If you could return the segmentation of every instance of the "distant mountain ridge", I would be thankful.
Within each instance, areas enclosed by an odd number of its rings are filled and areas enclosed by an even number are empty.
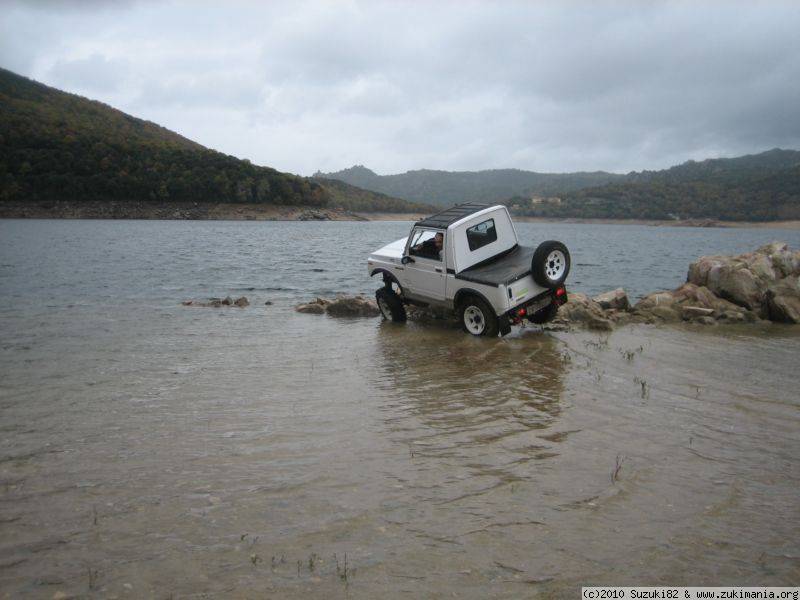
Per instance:
[[[690,161],[662,171],[646,171],[628,174],[625,181],[580,190],[564,194],[560,203],[531,204],[527,198],[514,198],[509,203],[521,213],[534,216],[590,218],[697,219],[710,219],[736,221],[768,221],[800,219],[800,151],[773,149],[762,153],[732,158],[710,159],[702,161]]]
[[[447,206],[461,202],[494,202],[522,194],[546,196],[622,180],[626,176],[603,172],[584,172],[560,174],[535,172],[516,169],[505,169],[455,172],[435,170],[417,170],[395,175],[378,175],[362,165],[356,166],[333,173],[316,172],[314,178],[336,179],[363,188],[405,199],[442,206]]]
[[[0,200],[8,206],[54,202],[115,203],[114,215],[118,215],[125,203],[209,203],[315,207],[326,207],[335,202],[361,211],[408,212],[419,210],[417,205],[356,188],[328,187],[311,179],[281,172],[212,150],[154,123],[137,118],[99,102],[55,89],[0,68]]]
[[[800,151],[775,148],[761,153],[732,158],[720,158],[686,162],[664,170],[633,172],[624,175],[603,172],[551,174],[510,169],[470,172],[419,170],[396,175],[381,176],[361,165],[333,173],[318,176],[342,180],[357,186],[404,198],[444,205],[467,201],[500,202],[508,204],[518,214],[554,218],[685,219],[700,218],[755,221],[800,219]]]

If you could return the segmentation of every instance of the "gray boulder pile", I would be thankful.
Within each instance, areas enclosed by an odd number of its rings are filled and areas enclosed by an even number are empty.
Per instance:
[[[310,302],[298,305],[294,308],[298,312],[312,314],[326,314],[336,317],[371,317],[378,316],[380,312],[375,301],[362,295],[352,296],[341,295],[332,300],[321,298],[317,298]]]
[[[733,257],[719,256],[703,257],[690,265],[687,282],[706,289],[714,294],[738,306],[754,312],[760,317],[773,321],[795,323],[800,322],[800,251],[792,252],[786,244],[774,242],[760,248],[754,252]]]
[[[610,330],[616,324],[631,322],[660,322],[691,321],[704,324],[748,322],[763,320],[788,323],[800,323],[800,251],[792,252],[786,244],[775,242],[748,253],[737,256],[712,256],[702,257],[690,265],[686,283],[675,290],[651,293],[631,307],[624,290],[619,289],[602,294],[592,299],[583,294],[571,293],[567,304],[559,310],[556,324],[579,323],[593,329]]]

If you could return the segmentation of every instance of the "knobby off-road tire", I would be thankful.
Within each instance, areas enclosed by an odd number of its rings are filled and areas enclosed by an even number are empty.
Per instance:
[[[547,288],[555,288],[562,284],[566,279],[570,269],[570,255],[565,245],[557,241],[545,241],[538,246],[531,261],[531,269],[534,280],[540,285]]]
[[[376,291],[376,301],[384,319],[397,323],[404,323],[407,319],[405,308],[399,296],[390,288],[383,287]]]
[[[498,319],[492,307],[482,299],[476,296],[469,296],[460,304],[458,312],[461,322],[462,329],[467,333],[478,336],[494,337],[498,335],[499,327]]]

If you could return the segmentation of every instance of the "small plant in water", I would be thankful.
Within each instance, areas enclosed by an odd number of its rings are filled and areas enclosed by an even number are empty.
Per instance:
[[[621,455],[617,454],[615,462],[615,466],[611,474],[611,481],[614,485],[619,478],[620,472],[622,468],[623,463],[625,459]]]
[[[87,567],[88,577],[88,586],[89,590],[93,590],[96,588],[97,580],[99,574],[98,570]]]
[[[278,566],[284,564],[285,564],[286,560],[285,559],[285,555],[280,555],[280,557],[274,556],[274,554],[271,558],[271,568],[274,569]]]
[[[319,557],[315,553],[311,553],[309,556],[308,563],[308,568],[310,572],[314,572],[316,564],[317,561]]]
[[[257,563],[262,561],[261,557],[258,554],[254,553],[250,555],[250,560],[253,565],[257,565]]]
[[[650,389],[649,385],[646,380],[640,379],[638,376],[634,378],[634,383],[638,384],[641,388],[641,399],[645,399],[649,398],[649,393]]]
[[[337,574],[342,581],[347,582],[348,580],[348,571],[347,554],[345,551],[343,563],[341,567],[338,558],[336,554],[334,554],[334,559],[336,564],[336,568]]]

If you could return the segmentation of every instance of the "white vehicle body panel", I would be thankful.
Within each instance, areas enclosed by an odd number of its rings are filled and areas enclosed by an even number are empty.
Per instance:
[[[451,233],[452,255],[454,262],[452,267],[457,273],[462,271],[512,248],[518,244],[517,234],[507,209],[501,206],[488,208],[454,223],[448,229],[448,233]],[[495,241],[473,251],[469,247],[465,230],[490,219],[494,220],[497,236]]]

